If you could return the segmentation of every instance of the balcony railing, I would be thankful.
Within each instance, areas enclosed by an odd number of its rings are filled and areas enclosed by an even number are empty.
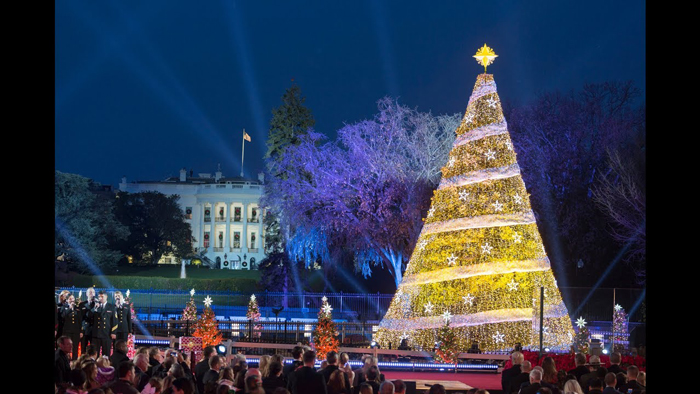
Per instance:
[[[249,248],[248,251],[249,249],[249,253],[258,253],[259,249],[258,251],[258,248]]]
[[[240,247],[241,246],[237,247],[233,246],[235,247],[230,247],[230,252],[240,253],[242,251]]]
[[[222,247],[218,247],[213,248],[213,251],[216,252],[223,252],[224,250],[224,248]]]
[[[236,222],[241,222],[241,216],[234,216],[234,217],[233,221]]]
[[[211,222],[211,217],[204,217],[204,222]]]
[[[258,223],[259,221],[259,219],[257,218],[248,218],[247,222],[248,221],[250,223]]]
[[[216,217],[215,220],[217,222],[226,222],[226,217]]]

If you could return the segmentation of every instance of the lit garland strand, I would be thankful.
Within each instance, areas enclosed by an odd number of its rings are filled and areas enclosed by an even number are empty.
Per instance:
[[[455,334],[454,348],[468,349],[476,341],[483,351],[508,350],[518,341],[527,349],[539,345],[540,286],[545,288],[544,311],[544,345],[553,349],[568,349],[573,339],[574,331],[545,253],[503,114],[492,75],[483,74],[478,77],[447,164],[443,169],[443,179],[433,196],[430,211],[397,293],[381,323],[375,338],[381,346],[396,348],[404,338],[417,350],[431,350],[435,345],[438,332],[445,324],[444,316],[449,316],[449,335]]]

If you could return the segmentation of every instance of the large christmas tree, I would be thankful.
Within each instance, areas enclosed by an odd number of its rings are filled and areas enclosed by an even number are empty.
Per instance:
[[[221,339],[221,335],[218,329],[218,322],[216,321],[214,313],[210,306],[212,301],[208,295],[204,301],[205,307],[203,312],[196,324],[196,329],[192,336],[202,338],[202,347],[215,346],[219,344]]]
[[[407,332],[409,345],[419,349],[431,349],[444,322],[441,316],[448,312],[461,349],[469,349],[474,341],[483,350],[491,351],[512,349],[517,342],[525,348],[539,348],[540,287],[545,287],[544,316],[544,345],[550,348],[568,350],[574,335],[571,322],[557,286],[535,220],[503,114],[493,75],[484,73],[478,76],[462,122],[456,131],[457,136],[446,165],[442,170],[442,179],[432,198],[431,206],[402,281],[375,337],[382,347],[398,347],[402,335]],[[497,56],[484,44],[475,57],[486,67]]]
[[[339,346],[339,342],[336,337],[338,334],[334,323],[332,320],[332,308],[328,302],[325,296],[322,299],[322,303],[318,315],[318,324],[313,333],[312,344],[317,354],[317,358],[324,361],[328,352],[333,351],[338,352]]]

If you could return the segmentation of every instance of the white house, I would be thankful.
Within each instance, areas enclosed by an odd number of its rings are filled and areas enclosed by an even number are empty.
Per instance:
[[[182,168],[179,177],[173,177],[160,181],[136,181],[128,182],[124,176],[118,186],[121,191],[135,193],[149,191],[155,191],[168,195],[176,194],[180,196],[179,203],[192,229],[194,251],[202,260],[222,269],[256,269],[258,264],[264,257],[264,237],[262,220],[263,214],[259,207],[259,200],[263,193],[264,175],[260,173],[257,181],[238,177],[228,178],[223,176],[220,167],[213,177],[208,173],[200,173],[195,177]],[[178,264],[172,256],[164,256],[158,263],[165,264]]]

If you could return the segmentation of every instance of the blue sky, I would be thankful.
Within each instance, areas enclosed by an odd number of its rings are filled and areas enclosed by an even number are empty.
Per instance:
[[[55,1],[55,169],[80,174],[105,184],[117,184],[123,174],[130,180],[158,180],[177,175],[180,168],[213,173],[219,163],[227,177],[240,174],[242,128],[252,136],[252,143],[246,143],[244,174],[254,177],[262,168],[271,110],[280,105],[283,92],[297,82],[316,120],[315,129],[333,138],[342,125],[373,117],[377,100],[384,96],[398,97],[400,103],[436,114],[464,112],[476,77],[483,69],[471,56],[486,42],[499,56],[488,71],[494,75],[501,99],[514,105],[526,103],[543,91],[580,89],[585,83],[632,79],[639,88],[646,89],[646,5],[644,1],[394,1],[329,2],[325,1],[146,1],[95,2]]]

